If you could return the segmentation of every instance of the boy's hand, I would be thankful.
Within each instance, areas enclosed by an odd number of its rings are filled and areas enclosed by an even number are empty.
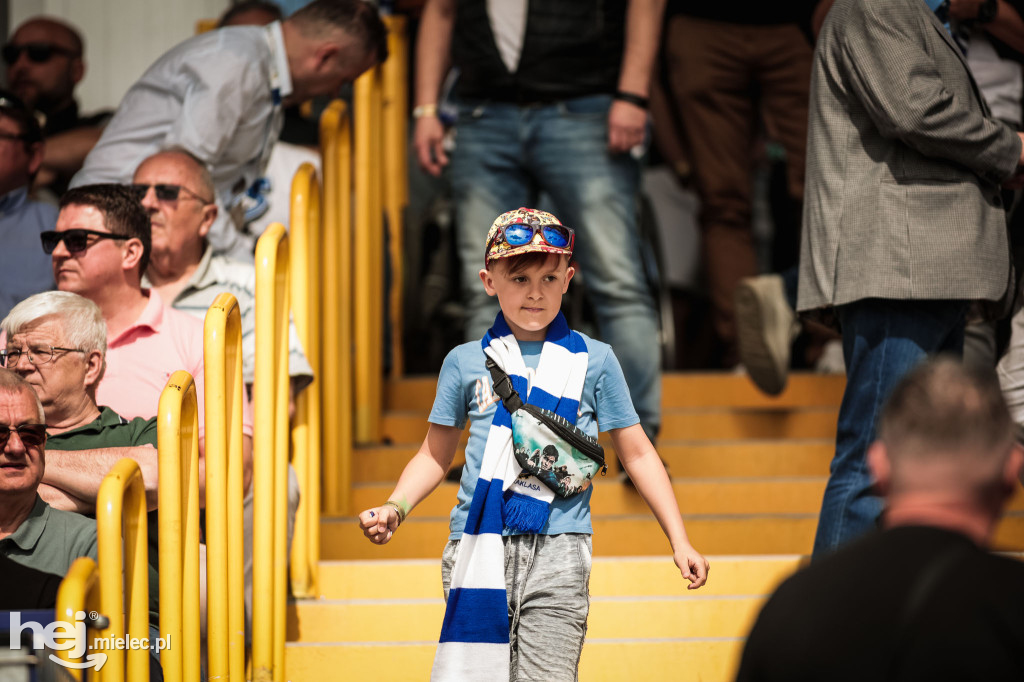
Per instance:
[[[673,558],[675,563],[680,570],[682,577],[690,581],[686,589],[697,589],[705,584],[708,576],[709,568],[709,562],[691,546],[688,545],[674,552]]]
[[[390,505],[384,505],[377,508],[364,511],[359,516],[359,523],[365,536],[372,542],[376,544],[386,544],[392,537],[400,522],[398,514],[394,507]]]

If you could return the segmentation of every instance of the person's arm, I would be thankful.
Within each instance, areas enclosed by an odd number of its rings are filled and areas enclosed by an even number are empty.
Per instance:
[[[89,500],[81,499],[64,490],[52,486],[46,483],[41,483],[36,490],[41,499],[55,509],[83,514],[94,514],[96,509],[95,496]]]
[[[645,98],[650,96],[650,84],[661,31],[661,24],[666,0],[631,0],[628,6],[625,31],[625,44],[618,84],[619,91]],[[638,145],[643,144],[647,115],[646,109],[629,102],[616,99],[610,108],[608,120],[609,150],[614,153],[625,152]]]
[[[47,449],[46,454],[46,465],[42,481],[77,498],[91,501],[94,507],[102,481],[117,462],[123,458],[128,457],[136,461],[140,468],[145,486],[148,510],[157,508],[158,460],[156,447],[148,445],[130,447],[115,447],[73,451],[55,450]]]
[[[439,176],[443,167],[449,162],[443,148],[444,127],[436,112],[443,80],[450,67],[450,55],[451,39],[455,18],[455,0],[428,0],[424,8],[417,38],[415,82],[415,107],[434,108],[434,113],[416,117],[413,143],[420,166],[433,176]]]
[[[47,138],[42,169],[56,174],[70,176],[79,170],[84,162],[85,158],[102,135],[103,130],[102,126],[90,126],[75,129],[60,133]]]
[[[706,583],[710,563],[690,544],[681,516],[670,479],[655,449],[638,423],[632,426],[609,431],[615,451],[622,465],[633,482],[637,491],[654,514],[672,547],[673,558],[683,577],[691,582],[687,589],[697,589]]]
[[[443,480],[452,462],[462,431],[459,427],[430,424],[425,440],[403,471],[389,499],[401,506],[403,515],[407,514],[433,491]],[[376,544],[384,544],[388,542],[400,523],[399,514],[393,506],[386,504],[379,507],[363,511],[359,516],[359,522],[365,536]]]

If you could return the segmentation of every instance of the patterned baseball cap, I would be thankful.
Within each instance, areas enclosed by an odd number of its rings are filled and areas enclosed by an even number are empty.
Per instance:
[[[571,228],[564,226],[553,214],[536,209],[523,207],[504,213],[496,218],[488,232],[485,255],[485,266],[495,259],[510,257],[526,253],[537,252],[572,255],[574,246],[574,232]],[[533,228],[532,238],[527,230],[525,233],[530,241],[520,244],[509,244],[509,236],[505,233],[506,228],[517,225]],[[550,227],[556,230],[544,230]]]

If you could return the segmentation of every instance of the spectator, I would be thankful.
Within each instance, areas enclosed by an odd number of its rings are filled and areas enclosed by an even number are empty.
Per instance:
[[[759,119],[769,137],[782,145],[786,153],[787,188],[790,196],[799,203],[803,194],[808,98],[812,50],[798,23],[805,18],[807,0],[771,3],[752,0],[712,3],[689,0],[670,0],[665,42],[668,83],[689,156],[691,176],[700,201],[701,252],[711,305],[713,326],[721,345],[721,363],[727,368],[738,364],[736,314],[732,297],[740,279],[758,274],[752,225],[753,159]],[[799,226],[775,225],[777,231],[797,231]],[[797,261],[795,239],[791,261]]]
[[[217,190],[218,215],[208,237],[215,251],[251,260],[254,240],[244,230],[246,193],[262,175],[282,123],[282,107],[319,95],[335,95],[343,85],[387,57],[386,32],[374,6],[362,0],[316,0],[283,21],[265,27],[239,26],[206,33],[187,40],[157,60],[127,94],[82,169],[72,181],[72,186],[103,182],[129,182],[133,170],[143,159],[166,147],[182,147],[209,167]]]
[[[6,369],[0,369],[0,441],[3,445],[0,465],[0,555],[30,569],[63,577],[75,559],[86,555],[97,560],[97,544],[96,523],[80,515],[52,508],[36,494],[44,473],[46,433],[43,408],[31,387],[24,379]],[[29,586],[25,589],[46,588],[44,584]]]
[[[975,680],[993,682],[1024,680],[1024,564],[986,550],[1021,470],[1022,450],[1014,441],[1015,428],[991,370],[966,368],[956,360],[944,358],[916,367],[898,383],[880,417],[879,438],[870,448],[867,461],[885,497],[884,529],[847,546],[785,581],[764,607],[748,638],[737,679],[741,682],[802,682],[814,680]]]
[[[478,286],[479,249],[494,216],[519,206],[535,205],[538,190],[551,196],[558,215],[580,234],[582,246],[576,256],[594,308],[602,338],[615,348],[644,431],[653,442],[659,429],[661,398],[657,315],[643,268],[637,224],[639,161],[635,154],[644,142],[650,80],[665,0],[633,0],[606,4],[596,11],[591,0],[556,3],[427,1],[418,33],[414,143],[420,165],[436,176],[448,162],[443,125],[437,115],[439,97],[449,61],[461,72],[456,87],[458,118],[450,175],[454,200],[462,287],[467,308],[466,339],[480,339],[488,329],[498,308]]]
[[[89,300],[69,292],[49,291],[30,297],[16,306],[0,325],[6,337],[6,349],[3,353],[4,366],[25,379],[35,390],[43,407],[47,428],[47,463],[38,494],[54,508],[94,517],[100,486],[110,469],[122,458],[130,457],[139,464],[146,490],[148,514],[147,532],[149,573],[149,604],[151,637],[159,636],[159,557],[157,505],[158,464],[156,418],[127,420],[108,407],[96,405],[95,390],[104,369],[107,338],[106,326],[99,308]],[[154,649],[151,669],[159,670],[159,655]]]
[[[15,96],[0,89],[0,180],[0,257],[0,319],[20,300],[37,292],[53,288],[53,279],[48,257],[39,250],[39,236],[43,231],[52,230],[56,222],[57,210],[50,204],[30,199],[28,193],[30,184],[42,161],[44,144],[39,124],[32,112]]]
[[[52,143],[46,146],[40,173],[35,185],[50,188],[57,197],[65,191],[72,175],[81,167],[86,155],[98,139],[112,112],[104,111],[81,117],[73,90],[85,75],[84,43],[80,34],[71,26],[56,18],[39,16],[28,19],[19,26],[4,47],[2,55],[7,66],[7,81],[12,90],[30,107],[45,115],[43,134]]]
[[[971,301],[997,301],[1007,294],[1011,268],[1000,186],[1013,178],[1022,161],[1022,134],[991,118],[965,66],[962,51],[940,19],[920,0],[838,0],[829,12],[819,36],[811,88],[807,184],[800,269],[798,309],[820,319],[839,319],[848,377],[838,421],[836,448],[813,549],[817,557],[874,527],[882,503],[872,492],[864,455],[873,436],[881,402],[902,375],[928,355],[944,351],[961,354],[966,316]]]

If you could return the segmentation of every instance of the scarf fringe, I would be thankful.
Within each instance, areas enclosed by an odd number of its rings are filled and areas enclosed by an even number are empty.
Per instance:
[[[550,513],[550,504],[542,500],[514,493],[505,497],[502,509],[503,522],[506,527],[524,533],[538,533],[546,522]]]

